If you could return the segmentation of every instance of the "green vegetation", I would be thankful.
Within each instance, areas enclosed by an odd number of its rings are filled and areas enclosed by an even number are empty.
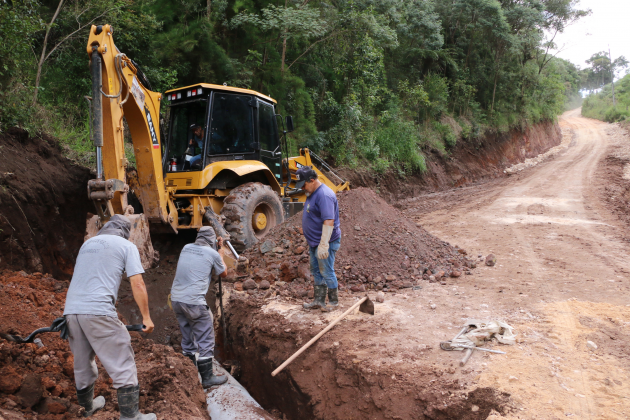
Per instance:
[[[630,73],[623,78],[615,82],[615,96],[616,104],[613,106],[612,91],[612,84],[607,84],[599,93],[591,95],[585,99],[582,108],[582,115],[608,122],[614,122],[630,120]]]
[[[504,131],[555,118],[571,101],[579,100],[580,72],[573,64],[549,55],[554,35],[588,12],[577,9],[578,0],[213,0],[103,0],[96,2],[85,0],[3,0],[0,15],[0,131],[17,124],[31,131],[46,130],[90,160],[85,96],[91,93],[85,41],[91,24],[112,23],[118,48],[139,63],[156,91],[199,82],[222,83],[255,89],[278,99],[280,113],[294,115],[297,131],[290,137],[292,150],[307,145],[337,164],[370,166],[379,172],[394,168],[402,174],[426,170],[424,154],[432,150],[446,155],[460,141],[474,141],[488,131]]]

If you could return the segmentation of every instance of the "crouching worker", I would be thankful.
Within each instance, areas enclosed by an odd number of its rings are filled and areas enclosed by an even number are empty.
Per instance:
[[[310,269],[314,279],[314,298],[312,302],[302,305],[307,309],[335,309],[338,305],[338,283],[334,267],[336,253],[340,247],[341,236],[338,203],[335,193],[318,179],[317,173],[311,167],[303,166],[296,171],[297,180],[296,187],[305,190],[308,196],[304,204],[302,219],[302,232],[305,237],[309,246],[310,264]],[[331,308],[326,308],[326,295],[328,295],[328,302]]]
[[[156,420],[155,414],[140,414],[139,409],[139,389],[136,366],[130,336],[123,323],[118,319],[115,306],[123,272],[129,277],[134,298],[142,314],[144,327],[143,331],[149,333],[153,331],[154,325],[150,317],[147,292],[142,276],[144,272],[137,247],[128,240],[131,226],[129,219],[121,215],[114,215],[104,226],[97,235],[85,241],[80,250],[67,294],[64,313],[68,326],[70,347],[74,357],[74,371],[78,402],[85,410],[84,416],[88,417],[105,405],[104,397],[93,398],[95,381],[99,377],[95,359],[96,355],[112,380],[117,393],[121,420]]]
[[[212,313],[209,309],[205,299],[211,280],[212,271],[222,277],[227,277],[227,267],[217,249],[222,246],[222,237],[218,241],[218,247],[215,233],[212,227],[201,227],[194,243],[186,245],[181,251],[171,292],[171,303],[182,332],[182,344],[183,354],[188,357],[197,367],[202,379],[203,388],[224,384],[227,380],[227,376],[218,376],[213,374],[213,362],[215,342],[215,338]],[[199,355],[198,361],[195,355],[198,351]]]

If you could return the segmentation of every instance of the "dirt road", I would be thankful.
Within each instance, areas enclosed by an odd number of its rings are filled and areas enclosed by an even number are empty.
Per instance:
[[[458,285],[459,294],[472,296],[461,303],[461,314],[476,317],[502,317],[518,329],[519,343],[508,351],[507,356],[494,356],[486,361],[479,355],[472,366],[482,371],[474,380],[478,386],[489,386],[510,393],[518,408],[513,418],[540,418],[621,419],[630,416],[629,333],[626,327],[630,324],[628,243],[623,241],[625,228],[610,212],[600,198],[605,183],[598,165],[606,153],[608,144],[605,123],[581,117],[579,109],[563,114],[559,124],[572,130],[573,140],[565,151],[548,161],[508,178],[477,186],[421,197],[402,204],[406,214],[420,222],[431,234],[479,254],[495,253],[498,266],[480,268]],[[595,351],[587,346],[587,340],[597,344]]]

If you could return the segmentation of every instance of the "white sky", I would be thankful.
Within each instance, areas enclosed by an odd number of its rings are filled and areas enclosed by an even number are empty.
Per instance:
[[[609,44],[613,60],[621,55],[630,61],[630,35],[628,31],[630,16],[630,0],[581,0],[578,6],[582,10],[591,9],[593,13],[570,26],[556,38],[556,43],[561,51],[558,56],[568,60],[582,68],[588,67],[585,62],[590,56],[599,51],[608,50]]]

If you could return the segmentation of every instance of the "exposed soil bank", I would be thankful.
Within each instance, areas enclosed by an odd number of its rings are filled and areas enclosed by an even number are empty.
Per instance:
[[[351,170],[341,170],[339,174],[350,181],[352,187],[362,186],[377,189],[382,197],[390,202],[415,196],[421,193],[446,190],[488,179],[506,176],[502,171],[507,167],[538,155],[561,142],[562,134],[558,124],[549,122],[535,125],[527,128],[523,131],[513,130],[505,134],[492,134],[475,141],[459,141],[448,157],[439,156],[436,152],[426,157],[428,172],[404,178],[398,177],[395,171],[380,175],[359,169]]]
[[[77,252],[83,242],[87,212],[93,210],[93,206],[87,198],[87,182],[90,177],[90,171],[63,157],[58,141],[46,136],[30,137],[24,130],[11,129],[0,136],[0,268],[45,272],[50,273],[57,278],[68,278],[72,274]]]
[[[44,347],[39,348],[34,344],[16,344],[0,338],[0,419],[27,419],[54,420],[82,418],[81,409],[77,404],[74,382],[73,357],[67,341],[62,340],[57,333],[40,334]],[[198,379],[195,367],[189,360],[168,346],[157,344],[136,332],[131,332],[132,341],[141,389],[140,407],[143,412],[155,412],[160,420],[172,420],[177,419],[196,420],[209,419],[206,409],[205,394]],[[69,282],[57,280],[47,275],[5,271],[0,273],[0,332],[19,335],[24,337],[36,329],[50,325],[55,318],[61,315]],[[116,394],[111,385],[111,380],[99,363],[99,376],[95,388],[95,394],[104,396],[107,402],[105,407],[91,418],[103,420],[119,419]]]

